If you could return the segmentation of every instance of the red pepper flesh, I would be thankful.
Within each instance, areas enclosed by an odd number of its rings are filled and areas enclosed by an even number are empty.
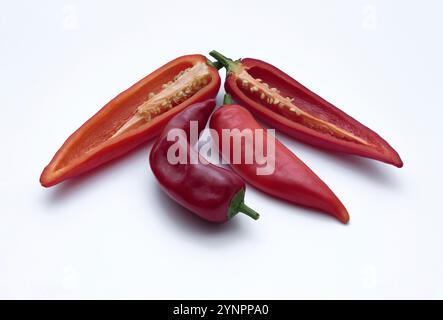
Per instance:
[[[204,102],[195,104],[173,118],[166,126],[152,148],[149,159],[151,169],[163,190],[174,200],[207,221],[218,223],[225,222],[240,212],[245,213],[253,218],[258,219],[259,215],[244,204],[245,184],[243,180],[234,173],[223,168],[208,163],[195,149],[190,146],[190,121],[196,121],[198,125],[198,136],[204,128],[211,113],[216,105],[214,99]],[[185,152],[187,162],[173,164],[168,157],[168,153],[173,144],[175,152]],[[171,130],[181,129],[180,136],[176,141],[169,141],[168,136]],[[196,163],[190,163],[192,155],[200,160]]]
[[[376,133],[305,87],[297,81],[279,69],[261,60],[246,58],[239,61],[232,60],[213,50],[210,54],[223,64],[227,70],[227,78],[225,82],[225,88],[233,97],[257,116],[275,128],[299,140],[321,148],[357,155],[381,161],[402,168],[403,163],[398,154],[387,142]]]
[[[144,78],[114,98],[68,138],[41,174],[40,181],[43,186],[49,187],[90,170],[104,163],[121,156],[137,146],[159,135],[165,124],[175,115],[194,103],[216,97],[221,82],[217,69],[212,66],[203,55],[186,55],[171,61]]]
[[[337,197],[323,181],[307,166],[279,141],[275,138],[275,168],[273,174],[257,176],[257,168],[263,166],[254,160],[253,164],[237,163],[233,162],[234,149],[234,140],[239,141],[243,130],[252,130],[254,137],[250,142],[243,138],[241,148],[241,159],[245,159],[245,149],[252,147],[247,145],[254,142],[257,134],[263,135],[264,151],[269,137],[264,130],[257,122],[249,111],[239,105],[224,105],[213,114],[210,121],[210,126],[221,138],[223,129],[229,129],[236,134],[231,134],[229,151],[222,148],[222,139],[218,139],[219,143],[219,151],[235,172],[247,182],[258,189],[270,195],[296,204],[318,209],[331,214],[345,224],[350,220],[346,209]]]

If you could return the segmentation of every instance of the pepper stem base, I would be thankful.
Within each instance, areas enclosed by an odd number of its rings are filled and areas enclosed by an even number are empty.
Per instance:
[[[223,104],[226,105],[231,105],[233,102],[232,96],[230,94],[226,93],[224,97]]]
[[[209,54],[225,67],[228,73],[232,72],[235,68],[238,62],[239,61],[233,61],[233,60],[214,50],[212,50]]]

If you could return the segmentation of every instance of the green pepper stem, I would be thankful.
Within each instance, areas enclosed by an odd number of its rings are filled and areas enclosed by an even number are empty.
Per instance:
[[[258,213],[249,207],[243,202],[241,202],[238,206],[238,211],[243,213],[247,215],[253,219],[256,220],[258,220],[260,216]]]
[[[232,96],[228,93],[226,93],[224,97],[223,104],[225,105],[229,105],[233,103],[233,101]]]
[[[207,62],[207,64],[217,69],[218,70],[219,70],[223,67],[224,67],[222,63],[218,61],[212,61],[208,59]]]
[[[229,207],[229,211],[227,217],[230,219],[234,217],[238,212],[240,212],[244,213],[255,220],[259,219],[259,214],[244,204],[245,189],[242,189],[236,193],[232,199],[230,204]]]
[[[213,57],[225,67],[228,73],[231,72],[236,63],[236,62],[220,53],[214,50],[212,50],[209,54]]]

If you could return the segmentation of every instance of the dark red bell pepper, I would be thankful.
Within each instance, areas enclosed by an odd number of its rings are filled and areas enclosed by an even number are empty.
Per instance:
[[[258,189],[270,195],[296,204],[318,209],[331,214],[344,223],[349,222],[349,214],[341,202],[325,183],[284,145],[275,138],[275,154],[273,155],[275,160],[273,173],[265,175],[257,175],[257,168],[264,167],[254,159],[253,163],[246,164],[246,150],[256,148],[254,144],[256,140],[255,135],[262,135],[263,150],[267,150],[267,144],[270,137],[257,122],[249,111],[239,105],[230,105],[230,96],[225,97],[225,105],[218,109],[211,117],[210,126],[219,137],[223,135],[223,130],[229,129],[231,133],[230,137],[229,150],[223,147],[223,139],[218,138],[219,150],[224,158],[237,174],[241,176],[244,180]],[[234,154],[235,140],[241,141],[241,162],[236,164],[233,158]],[[254,139],[244,139],[244,130],[253,131]]]
[[[304,142],[326,149],[362,156],[391,164],[398,167],[402,167],[403,163],[398,154],[383,138],[336,107],[308,89],[285,73],[274,66],[260,60],[248,58],[234,61],[213,50],[210,54],[227,68],[227,78],[225,82],[225,89],[238,101],[261,119],[267,122],[273,127],[287,134]]]
[[[245,182],[233,172],[209,163],[190,145],[191,129],[191,121],[197,121],[198,136],[204,128],[210,115],[214,108],[215,100],[210,100],[192,106],[174,117],[166,126],[151,150],[149,160],[152,171],[164,191],[175,201],[207,221],[219,223],[227,221],[239,212],[242,212],[257,220],[259,215],[244,204],[245,188]],[[187,160],[183,163],[174,163],[167,155],[173,147],[174,153],[184,154]],[[174,129],[176,140],[172,141],[168,136]],[[190,158],[199,159],[192,163]]]
[[[186,55],[178,58],[166,64],[138,82],[131,87],[114,98],[68,138],[41,174],[40,181],[43,186],[50,187],[62,181],[76,176],[124,154],[135,147],[157,136],[169,119],[189,106],[194,103],[216,97],[220,84],[220,78],[217,70],[203,55]]]

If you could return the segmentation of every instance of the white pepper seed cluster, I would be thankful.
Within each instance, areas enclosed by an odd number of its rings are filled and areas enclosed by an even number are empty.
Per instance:
[[[343,129],[338,127],[331,123],[316,117],[297,107],[294,103],[294,98],[282,95],[279,89],[272,87],[261,79],[259,78],[254,78],[244,70],[238,74],[239,84],[243,91],[249,96],[255,97],[266,103],[270,107],[277,107],[277,112],[284,114],[286,113],[294,115],[296,121],[310,128],[319,130],[332,136],[363,144],[368,144],[368,142]]]
[[[148,93],[147,99],[142,104],[138,106],[134,115],[114,133],[112,137],[118,136],[130,128],[143,122],[148,122],[183,102],[197,93],[197,92],[210,83],[211,79],[210,71],[205,63],[196,63],[195,65],[184,70],[179,73],[170,81],[162,85],[160,90],[157,93],[153,92]]]
[[[158,94],[151,92],[148,96],[148,100],[143,103],[137,110],[137,113],[141,115],[146,121],[150,121],[155,117],[169,110],[185,101],[196,93],[210,82],[211,78],[209,71],[205,65],[201,63],[196,65],[196,66],[185,69],[175,76],[173,80],[162,85],[162,89]],[[201,69],[208,71],[203,73]],[[203,65],[203,69],[200,65]]]
[[[241,86],[245,91],[249,91],[250,93],[269,105],[276,106],[281,109],[286,109],[298,115],[302,114],[301,110],[292,105],[294,98],[290,97],[284,97],[278,89],[270,86],[260,78],[252,78],[249,74],[247,78],[243,75],[244,76],[240,78]]]

